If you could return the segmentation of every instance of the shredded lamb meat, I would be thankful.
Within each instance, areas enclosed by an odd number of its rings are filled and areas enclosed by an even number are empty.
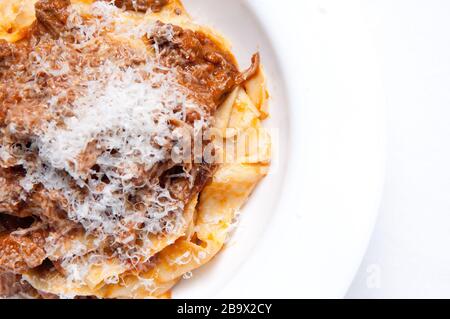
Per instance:
[[[154,77],[164,77],[171,69],[175,75],[174,85],[179,85],[191,103],[200,106],[184,110],[181,103],[171,111],[184,117],[173,117],[165,123],[172,132],[183,127],[192,134],[198,126],[210,126],[216,109],[231,90],[253,76],[259,68],[259,54],[253,57],[251,66],[246,72],[240,73],[233,57],[208,36],[200,32],[158,22],[147,36],[149,47],[143,52],[117,43],[104,36],[97,40],[87,41],[86,47],[81,46],[77,38],[78,27],[67,27],[71,19],[70,0],[40,0],[35,4],[36,21],[26,38],[16,44],[0,40],[0,295],[11,295],[21,292],[34,293],[29,286],[20,282],[21,274],[49,262],[57,270],[64,273],[63,260],[50,260],[47,248],[50,238],[62,241],[68,233],[89,233],[83,222],[93,215],[92,206],[87,206],[87,216],[74,216],[74,205],[87,205],[89,199],[102,200],[100,193],[112,187],[113,181],[125,189],[106,192],[105,209],[100,214],[110,230],[119,225],[121,230],[117,237],[102,238],[99,242],[111,243],[107,253],[126,252],[128,257],[143,227],[148,227],[148,214],[163,215],[162,206],[166,205],[171,208],[161,219],[162,229],[157,231],[164,234],[188,202],[204,188],[215,169],[214,163],[175,163],[169,158],[160,159],[150,167],[133,162],[128,166],[117,166],[105,173],[120,151],[120,147],[98,147],[99,142],[115,132],[104,132],[88,141],[72,160],[56,168],[51,167],[50,154],[43,152],[40,137],[50,128],[64,130],[76,115],[75,102],[89,94],[86,83],[98,81],[105,85],[115,79],[101,78],[101,67],[109,60],[122,72],[145,66],[153,49],[158,46],[158,67]],[[159,12],[167,4],[168,0],[115,0],[115,6],[130,10]],[[177,141],[153,136],[146,141],[156,150],[169,154]],[[123,209],[132,212],[138,221],[129,221],[111,208],[119,199],[123,205]],[[150,80],[143,70],[138,85]],[[125,156],[131,158],[140,156],[139,151],[134,150]],[[97,236],[102,223],[88,235]],[[52,176],[51,181],[40,179],[44,173]],[[162,83],[151,83],[157,89]],[[156,211],[148,212],[148,206]],[[42,293],[40,297],[50,297]]]
[[[168,4],[169,0],[115,0],[114,2],[117,7],[121,8],[125,8],[128,10],[134,10],[142,12],[146,12],[149,8],[154,12],[160,12],[164,6]]]
[[[46,233],[42,229],[37,231],[32,231],[23,235],[21,234],[16,234],[12,233],[0,235],[0,268],[9,272],[16,273],[21,273],[29,269],[37,267],[42,264],[46,257],[46,254],[43,248],[45,243]]]
[[[43,26],[54,38],[57,38],[62,31],[63,31],[68,17],[68,13],[67,9],[70,5],[70,0],[42,0],[37,2],[35,6],[35,10],[36,18],[39,24]]]

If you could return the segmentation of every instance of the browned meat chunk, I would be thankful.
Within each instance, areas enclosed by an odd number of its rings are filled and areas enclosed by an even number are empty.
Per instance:
[[[66,214],[62,207],[66,204],[67,201],[64,198],[59,192],[52,190],[47,190],[41,186],[38,186],[30,195],[27,199],[27,204],[25,208],[23,208],[24,213],[28,213],[39,217],[42,221],[52,223],[53,225],[64,226],[72,224],[67,218]]]
[[[19,179],[20,175],[16,168],[0,168],[0,213],[4,213],[19,217],[26,217],[31,215],[26,212],[21,211],[22,202],[21,195],[23,191],[19,183]]]
[[[159,47],[162,62],[169,67],[174,67],[178,69],[180,83],[195,92],[195,97],[209,106],[210,113],[213,114],[216,108],[233,88],[241,84],[250,78],[257,72],[259,65],[259,55],[255,54],[252,59],[252,66],[246,71],[240,74],[235,59],[227,51],[222,48],[209,37],[202,32],[185,29],[180,27],[159,22],[158,28],[150,38],[151,42]],[[168,37],[167,33],[168,28],[172,30],[172,36]]]
[[[1,269],[15,273],[21,273],[29,269],[34,268],[42,264],[46,257],[46,254],[43,248],[45,241],[46,233],[42,230],[37,230],[35,231],[31,231],[24,235],[15,234],[13,233],[0,235],[0,269]]]
[[[60,33],[63,31],[68,17],[68,13],[67,9],[70,4],[70,0],[39,0],[35,6],[36,18],[39,24],[44,27],[46,31],[50,33],[54,38],[58,38]]]
[[[14,274],[9,272],[3,272],[5,273],[0,272],[0,296],[6,297],[11,296],[15,294],[20,290],[18,286],[19,286],[18,283],[20,279],[20,276]]]
[[[0,63],[5,59],[10,56],[12,55],[12,50],[10,44],[6,41],[2,39],[0,39]]]
[[[30,285],[27,282],[23,281],[20,275],[17,275],[10,272],[0,272],[0,297],[10,297],[19,295],[21,296],[25,296],[33,298],[38,298],[40,297],[37,291]]]
[[[116,6],[120,8],[124,8],[128,10],[134,10],[142,12],[146,12],[150,7],[153,12],[158,12],[162,10],[162,8],[170,1],[166,0],[115,0],[114,2]]]

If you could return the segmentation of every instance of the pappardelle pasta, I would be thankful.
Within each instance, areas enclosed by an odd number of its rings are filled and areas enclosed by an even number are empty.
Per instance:
[[[248,68],[240,71],[227,41],[213,30],[194,23],[179,0],[121,0],[109,1],[75,0],[3,0],[0,6],[0,296],[24,296],[38,298],[168,298],[172,289],[183,276],[209,262],[224,247],[237,212],[245,203],[255,187],[268,172],[271,156],[271,140],[261,123],[268,115],[268,94],[259,54],[254,55]]]

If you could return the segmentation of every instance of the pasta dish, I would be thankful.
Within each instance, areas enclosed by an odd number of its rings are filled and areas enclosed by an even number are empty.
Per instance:
[[[240,69],[227,41],[214,30],[197,24],[192,20],[179,0],[1,0],[0,5],[0,296],[39,298],[169,298],[173,287],[219,253],[227,242],[239,211],[257,185],[268,172],[271,155],[271,138],[261,123],[268,115],[268,94],[259,54],[253,56],[246,69]]]

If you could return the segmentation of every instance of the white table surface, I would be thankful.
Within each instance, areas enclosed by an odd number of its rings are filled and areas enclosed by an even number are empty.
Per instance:
[[[367,20],[373,36],[383,72],[387,102],[388,130],[388,151],[386,183],[378,222],[369,248],[359,271],[348,293],[348,298],[389,298],[404,297],[409,298],[450,297],[450,99],[450,0],[361,0]]]

